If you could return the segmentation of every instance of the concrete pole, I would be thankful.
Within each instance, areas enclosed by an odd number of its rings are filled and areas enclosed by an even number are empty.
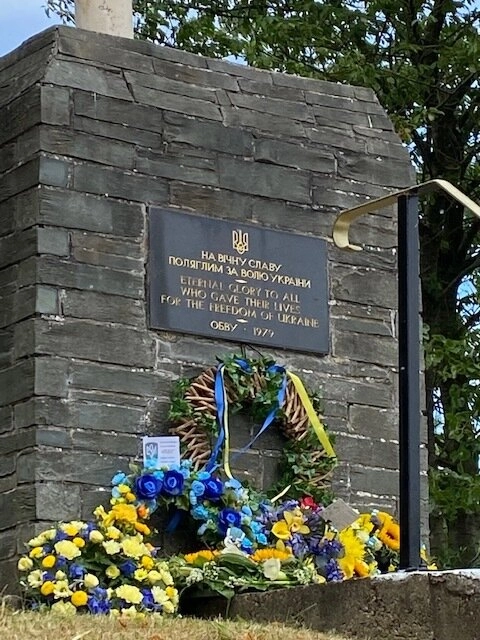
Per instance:
[[[75,20],[77,28],[128,38],[133,38],[132,0],[75,0]]]

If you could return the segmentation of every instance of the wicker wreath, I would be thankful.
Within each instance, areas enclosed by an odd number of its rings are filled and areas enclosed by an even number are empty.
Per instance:
[[[170,432],[179,437],[182,444],[182,457],[191,459],[195,469],[203,468],[210,460],[212,433],[204,426],[206,421],[215,424],[217,413],[215,390],[216,367],[209,367],[183,387],[182,400],[187,403],[188,409],[185,416],[178,417],[174,420]],[[318,441],[313,449],[311,444],[307,444],[307,436],[312,433],[308,415],[293,382],[289,379],[286,386],[284,403],[275,421],[276,425],[287,439],[299,445],[297,449],[301,455],[303,442],[310,469],[315,469],[315,474],[309,474],[308,481],[311,490],[321,491],[330,486],[328,480],[334,465],[328,465],[328,455]],[[251,403],[267,386],[269,382],[265,374],[265,360],[251,360],[252,372],[248,377],[248,393],[242,404],[242,410],[248,412],[249,399]],[[239,390],[228,374],[228,368],[224,378],[225,390],[229,406],[239,402]]]

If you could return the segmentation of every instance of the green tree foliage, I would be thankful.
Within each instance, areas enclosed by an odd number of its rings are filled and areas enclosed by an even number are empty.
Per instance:
[[[480,200],[480,85],[480,12],[476,0],[209,0],[133,0],[137,37],[214,57],[233,56],[253,66],[371,87],[392,119],[400,136],[408,147],[420,182],[437,177],[451,181],[476,201]],[[480,263],[479,239],[480,221],[440,193],[423,202],[420,227],[423,316],[430,335],[427,345],[426,397],[429,438],[428,450],[431,471],[432,531],[446,533],[433,539],[434,552],[439,552],[438,540],[445,539],[457,546],[458,563],[470,563],[478,550],[480,521],[478,458],[479,454],[479,407],[474,381],[480,379],[477,324],[480,318],[477,287],[466,289],[462,282],[477,282]],[[67,18],[73,3],[68,0],[48,0],[48,7]],[[472,517],[476,523],[472,533]]]

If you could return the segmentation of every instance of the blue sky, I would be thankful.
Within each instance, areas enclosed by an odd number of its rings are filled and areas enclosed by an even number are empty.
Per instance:
[[[0,57],[16,48],[25,40],[54,24],[59,22],[58,18],[47,18],[44,8],[47,0],[0,0]]]

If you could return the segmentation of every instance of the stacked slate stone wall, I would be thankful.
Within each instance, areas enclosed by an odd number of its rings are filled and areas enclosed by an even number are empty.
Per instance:
[[[339,211],[413,182],[409,159],[371,90],[259,71],[152,45],[60,27],[47,31],[0,60],[0,574],[2,583],[14,584],[16,551],[32,530],[60,519],[87,517],[96,504],[107,501],[109,477],[137,454],[140,435],[161,433],[173,383],[178,377],[196,375],[219,355],[238,351],[236,344],[148,329],[146,302],[146,281],[148,205],[154,204],[219,218],[244,221],[329,239],[330,352],[326,357],[276,349],[261,349],[302,376],[308,386],[322,388],[326,421],[335,435],[340,464],[335,478],[336,493],[357,506],[395,508],[398,491],[397,452],[396,228],[390,209],[358,222],[353,238],[371,249],[360,253],[342,253],[331,244],[331,227]]]

